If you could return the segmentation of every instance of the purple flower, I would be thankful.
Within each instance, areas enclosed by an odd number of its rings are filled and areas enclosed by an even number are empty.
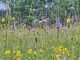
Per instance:
[[[1,1],[0,2],[0,10],[5,11],[8,9],[9,9],[9,5],[7,8],[6,4]]]
[[[60,28],[60,18],[57,18],[56,21],[56,28]]]

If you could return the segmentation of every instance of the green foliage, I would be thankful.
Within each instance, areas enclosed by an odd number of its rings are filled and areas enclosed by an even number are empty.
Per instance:
[[[28,22],[32,22],[31,23],[36,19],[32,16],[27,16],[27,17]]]
[[[79,6],[80,8],[80,4],[79,0],[51,0],[53,1],[45,0],[47,1],[43,0],[11,0],[12,2],[10,7],[11,9],[11,16],[15,16],[18,20],[18,17],[20,19],[21,17],[24,21],[24,19],[28,20],[33,21],[31,20],[35,20],[34,17],[38,18],[37,19],[46,14],[47,14],[52,17],[53,17],[53,14],[58,14],[59,15],[63,14],[62,19],[65,15],[65,9],[67,11],[67,15],[72,15],[70,14],[75,15],[80,15],[79,12],[80,14],[80,10]],[[29,18],[27,19],[26,16],[32,16],[33,18]],[[46,3],[48,6],[49,4],[48,8],[45,8]],[[7,2],[6,1],[8,0],[4,0],[5,5]],[[1,12],[0,10],[0,17],[2,13]],[[49,6],[52,5],[52,7]],[[71,8],[74,7],[74,9]],[[50,19],[52,19],[51,17]]]

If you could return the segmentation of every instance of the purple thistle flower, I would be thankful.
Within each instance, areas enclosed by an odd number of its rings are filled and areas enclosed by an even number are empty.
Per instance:
[[[60,18],[57,18],[56,21],[56,28],[60,28]]]

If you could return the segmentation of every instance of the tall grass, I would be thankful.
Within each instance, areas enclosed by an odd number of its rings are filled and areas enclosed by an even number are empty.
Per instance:
[[[7,35],[7,40],[6,37],[6,33],[4,32],[0,32],[0,59],[3,60],[15,60],[15,59],[17,60],[19,59],[16,59],[15,54],[14,52],[17,51],[21,52],[18,55],[20,54],[19,58],[22,60],[60,60],[58,59],[67,60],[79,60],[80,56],[80,32],[79,30],[80,26],[74,27],[76,26],[72,27],[69,29],[65,29],[64,27],[60,29],[59,39],[58,37],[57,39],[57,33],[56,29],[53,28],[52,30],[51,28],[49,33],[45,33],[44,30],[40,29],[41,28],[37,29],[33,29],[30,33],[27,29],[22,29],[11,31],[12,30],[8,30]],[[6,51],[9,50],[11,51],[5,54],[5,50]],[[6,42],[6,48],[5,45],[5,40]],[[35,39],[37,38],[37,43]],[[64,50],[65,49],[67,50]]]

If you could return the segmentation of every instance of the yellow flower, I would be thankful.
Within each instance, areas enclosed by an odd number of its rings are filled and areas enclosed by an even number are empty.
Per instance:
[[[21,55],[21,53],[22,52],[18,51],[16,52],[16,56]]]
[[[28,54],[32,54],[32,49],[28,49],[27,53],[28,51]]]
[[[67,52],[69,50],[66,48],[64,48],[64,51]]]
[[[63,49],[64,47],[63,46],[59,46],[59,49]]]
[[[2,22],[5,22],[5,18],[4,19],[3,17]]]
[[[10,55],[11,53],[11,51],[10,50],[6,50],[5,53],[5,55]]]
[[[37,53],[38,52],[34,51],[34,55],[37,55]]]
[[[59,60],[60,56],[60,54],[56,54],[56,59]]]
[[[70,23],[70,17],[67,18],[67,23]]]
[[[17,58],[16,60],[21,60],[21,58]]]
[[[14,55],[15,60],[21,60],[21,52],[17,50],[18,51],[14,51],[15,57]]]
[[[18,51],[14,51],[16,57],[19,56],[21,56],[21,52],[17,50]]]
[[[59,58],[60,56],[60,54],[56,54],[56,57]]]

